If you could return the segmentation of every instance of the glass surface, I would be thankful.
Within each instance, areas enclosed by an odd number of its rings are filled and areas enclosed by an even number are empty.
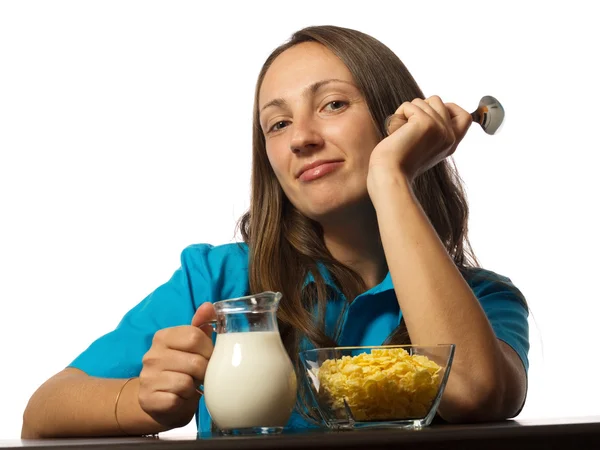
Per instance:
[[[307,350],[300,353],[302,382],[309,388],[316,409],[320,415],[325,426],[332,429],[349,429],[369,427],[391,427],[417,429],[430,425],[438,408],[451,369],[455,348],[454,344],[447,345],[427,346],[408,345],[402,346],[393,345],[365,347],[344,347]],[[371,353],[380,349],[402,349],[407,352],[406,356],[423,356],[440,367],[427,369],[419,363],[415,363],[418,368],[413,372],[406,367],[413,367],[396,361],[399,365],[390,364],[384,369],[387,360]],[[369,355],[377,361],[375,365],[366,364],[366,360],[355,363],[348,359],[362,354]]]
[[[225,300],[218,301],[213,304],[216,312],[215,331],[220,334],[225,333],[239,332],[272,331],[278,332],[276,313],[282,294],[278,292],[271,292],[267,291],[259,294]]]

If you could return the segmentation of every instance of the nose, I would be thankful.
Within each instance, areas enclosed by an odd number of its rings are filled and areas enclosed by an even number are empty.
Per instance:
[[[318,150],[323,147],[324,142],[323,138],[316,125],[311,119],[300,119],[293,122],[292,127],[292,131],[293,131],[290,143],[290,148],[293,153],[300,153]]]

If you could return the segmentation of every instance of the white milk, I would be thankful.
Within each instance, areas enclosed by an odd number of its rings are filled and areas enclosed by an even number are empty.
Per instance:
[[[297,392],[296,376],[289,358],[283,346],[279,332],[243,332],[218,334],[214,350],[209,362],[204,381],[204,395],[207,408],[214,422],[220,429],[235,429],[253,427],[272,427],[285,426],[290,416],[295,403]]]

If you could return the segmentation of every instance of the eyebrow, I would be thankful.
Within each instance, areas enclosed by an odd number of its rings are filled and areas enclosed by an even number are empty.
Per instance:
[[[325,80],[318,81],[308,86],[303,92],[303,96],[306,96],[310,94],[314,95],[318,90],[327,85],[334,82],[338,82],[347,84],[355,88],[354,84],[348,81],[339,79],[327,79]],[[278,107],[285,107],[288,103],[282,98],[277,98],[270,101],[263,106],[260,111],[259,115],[266,109],[273,106]]]

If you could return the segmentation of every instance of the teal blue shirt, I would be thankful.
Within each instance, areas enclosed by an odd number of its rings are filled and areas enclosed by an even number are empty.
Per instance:
[[[138,376],[142,367],[142,357],[149,350],[155,332],[164,328],[190,324],[196,310],[202,303],[243,296],[249,294],[248,267],[248,247],[244,244],[230,244],[219,246],[197,244],[185,248],[181,255],[181,265],[168,282],[159,287],[125,315],[116,329],[99,338],[70,364],[92,376],[110,378],[126,378]],[[326,320],[326,330],[331,336],[337,325],[341,327],[338,342],[339,346],[381,345],[398,325],[402,317],[389,272],[385,279],[378,285],[360,295],[344,309],[339,295],[328,304]],[[513,348],[528,369],[528,311],[518,291],[507,278],[479,268],[467,281],[480,302],[497,337]],[[211,420],[202,398],[195,416],[199,432],[210,432]],[[299,414],[294,413],[287,426],[295,428],[309,426]]]

